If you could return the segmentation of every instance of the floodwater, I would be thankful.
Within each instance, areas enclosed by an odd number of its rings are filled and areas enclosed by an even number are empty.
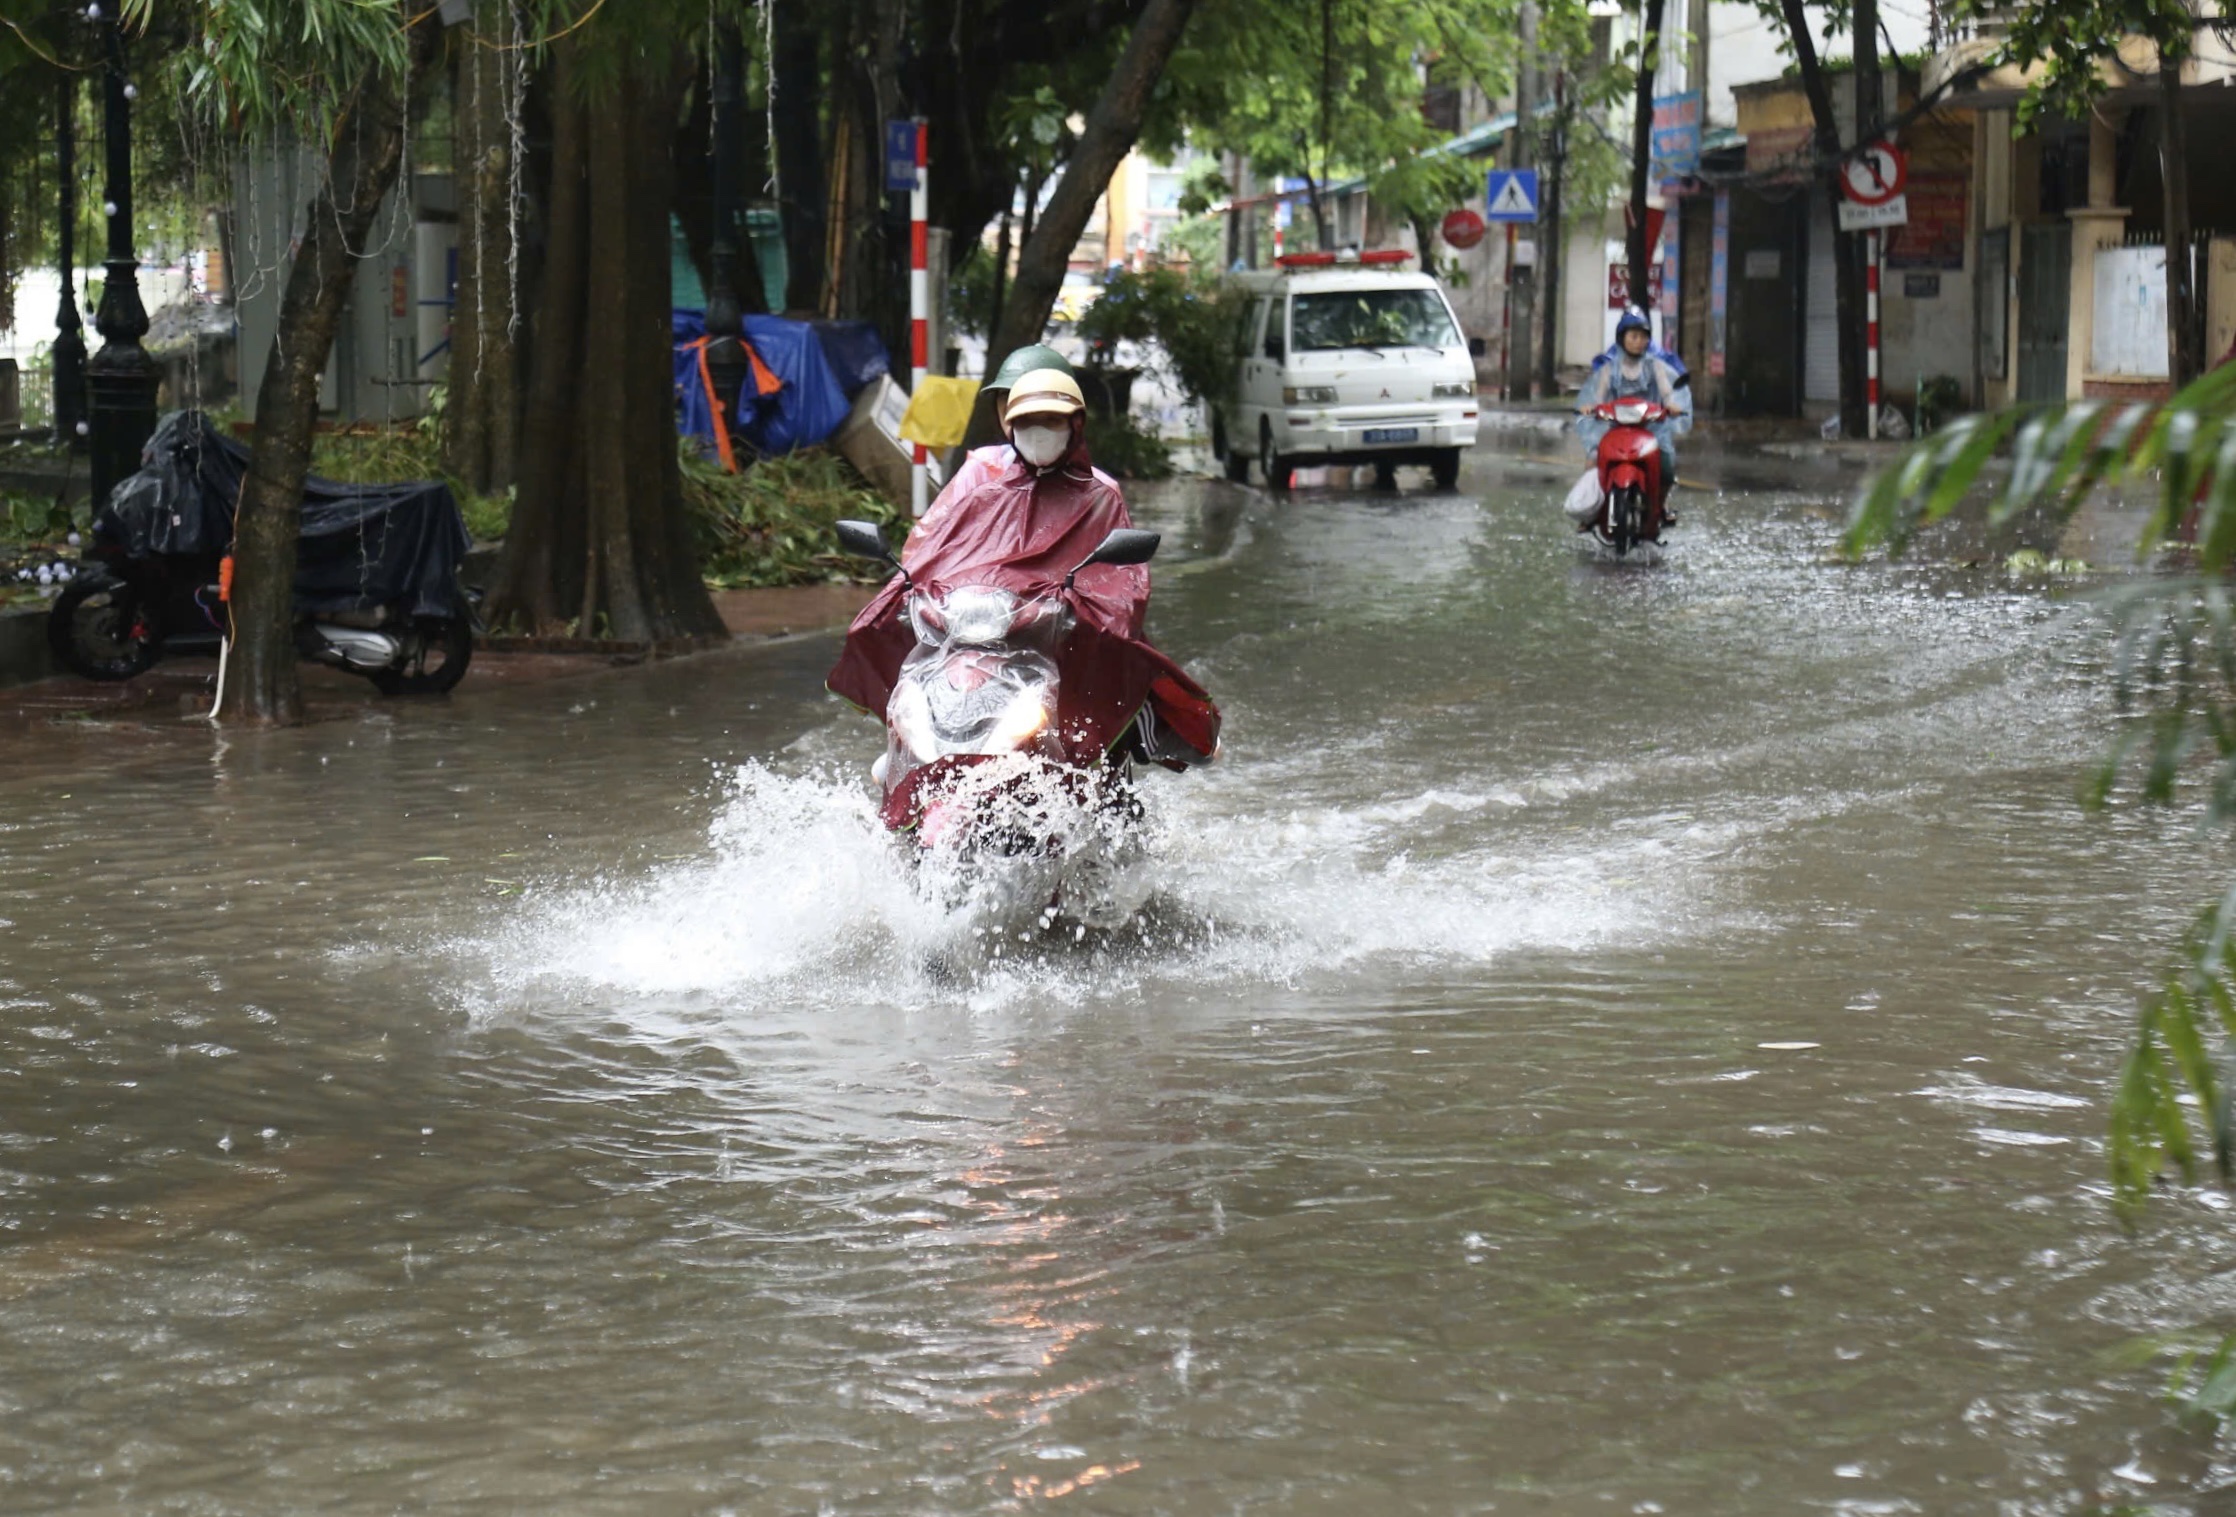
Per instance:
[[[2155,1501],[2188,1512],[2236,1470],[2160,1401],[2171,1363],[2150,1346],[2236,1322],[2236,1223],[2216,1196],[2163,1197],[2133,1239],[2116,1228],[2101,1179],[2104,1102],[2137,998],[2223,862],[2182,814],[2081,811],[2077,781],[2114,730],[2092,612],[1986,571],[1824,566],[1847,478],[1690,450],[1705,480],[1658,567],[1596,562],[1558,516],[1569,471],[1477,453],[1459,494],[1253,491],[1197,480],[1135,491],[1140,516],[1167,532],[1152,627],[1225,703],[1228,752],[1214,770],[1147,781],[1155,896],[1117,933],[973,936],[899,874],[868,819],[874,727],[818,693],[834,641],[802,640],[223,741],[192,725],[0,774],[0,1511],[118,1513],[962,1513],[1058,1506],[1109,1513],[2060,1513]]]

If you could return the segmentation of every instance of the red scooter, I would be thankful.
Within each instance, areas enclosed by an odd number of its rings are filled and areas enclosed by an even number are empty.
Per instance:
[[[1612,424],[1597,446],[1596,458],[1601,506],[1587,528],[1620,556],[1639,543],[1660,544],[1662,527],[1675,523],[1664,507],[1672,479],[1667,475],[1662,448],[1651,427],[1667,418],[1668,410],[1654,402],[1633,399],[1604,403],[1594,408],[1593,416]]]

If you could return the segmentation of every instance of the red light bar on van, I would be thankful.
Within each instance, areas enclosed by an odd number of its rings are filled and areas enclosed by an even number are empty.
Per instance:
[[[1362,253],[1354,249],[1346,249],[1339,252],[1326,251],[1285,254],[1274,259],[1278,267],[1288,270],[1342,266],[1388,267],[1410,262],[1414,254],[1401,249],[1378,250]]]

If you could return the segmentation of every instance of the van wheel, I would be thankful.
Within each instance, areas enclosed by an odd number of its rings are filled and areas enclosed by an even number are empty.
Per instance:
[[[1247,480],[1249,456],[1235,446],[1226,428],[1223,417],[1214,411],[1212,421],[1212,444],[1214,453],[1223,463],[1225,479],[1241,484]]]
[[[1441,490],[1449,490],[1456,487],[1460,470],[1461,450],[1457,448],[1439,449],[1431,461],[1430,468],[1435,487]]]
[[[1294,465],[1291,461],[1275,452],[1270,422],[1262,419],[1260,432],[1259,459],[1262,474],[1268,488],[1277,492],[1288,492],[1293,486]]]
[[[1374,467],[1373,478],[1374,488],[1381,491],[1393,490],[1397,488],[1396,465],[1388,463],[1376,463]]]

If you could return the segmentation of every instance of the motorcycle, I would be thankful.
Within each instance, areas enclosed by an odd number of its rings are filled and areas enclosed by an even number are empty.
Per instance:
[[[1662,527],[1675,523],[1664,507],[1670,482],[1664,478],[1664,454],[1652,427],[1670,415],[1664,407],[1652,401],[1629,399],[1603,403],[1592,409],[1594,417],[1612,424],[1598,444],[1595,459],[1600,498],[1598,512],[1584,526],[1621,556],[1642,542],[1660,546]]]
[[[60,666],[91,679],[116,682],[137,677],[167,653],[214,651],[227,634],[224,580],[232,544],[232,513],[249,453],[194,412],[167,417],[143,452],[144,469],[118,484],[94,521],[82,561],[48,616],[49,648]],[[473,651],[473,613],[456,571],[470,540],[451,489],[439,482],[386,486],[347,485],[312,477],[305,484],[294,591],[298,655],[367,678],[387,694],[436,694],[452,689],[464,675]]]
[[[921,849],[1004,855],[1060,855],[1099,820],[1139,815],[1129,781],[1132,758],[1171,758],[1154,717],[1143,711],[1123,742],[1088,764],[1068,755],[1058,727],[1061,651],[1076,622],[1070,598],[1077,575],[1092,565],[1132,566],[1149,563],[1159,544],[1159,533],[1116,527],[1061,581],[1029,594],[982,584],[955,586],[937,594],[917,586],[871,522],[838,522],[838,543],[849,554],[886,562],[901,575],[915,646],[904,658],[886,706],[887,745],[871,771],[882,792],[881,819],[893,833],[913,836]]]

